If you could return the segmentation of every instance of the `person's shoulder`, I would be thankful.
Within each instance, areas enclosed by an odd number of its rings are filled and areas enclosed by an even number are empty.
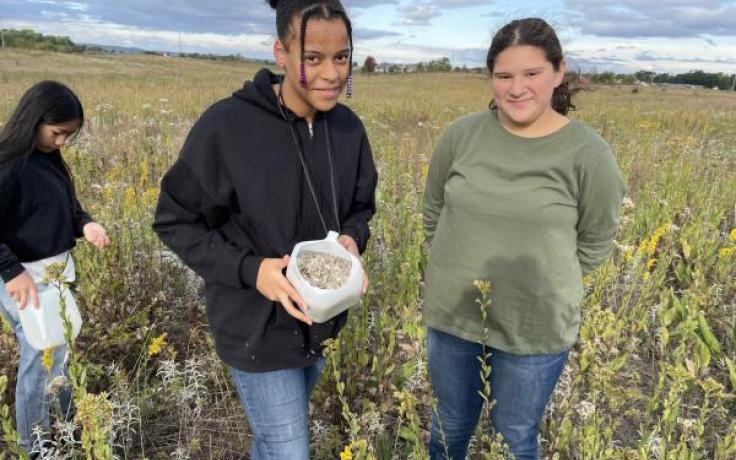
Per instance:
[[[228,119],[233,116],[238,112],[242,110],[241,104],[239,104],[232,96],[218,100],[211,105],[199,116],[198,123],[220,123]]]
[[[476,112],[464,115],[452,122],[451,122],[446,131],[457,132],[462,132],[473,131],[480,128],[485,129],[488,125],[490,119],[491,121],[491,112],[487,109],[486,111]]]
[[[611,146],[601,135],[599,131],[579,120],[570,120],[570,131],[575,142],[581,146],[586,151],[591,152],[595,152],[596,155],[611,151]]]
[[[359,116],[350,108],[342,103],[338,103],[333,109],[326,113],[327,118],[331,128],[347,131],[358,131],[362,133],[365,130],[363,122]]]
[[[0,163],[0,189],[6,190],[13,186],[17,181],[21,174],[21,170],[25,162],[23,157],[19,157]]]

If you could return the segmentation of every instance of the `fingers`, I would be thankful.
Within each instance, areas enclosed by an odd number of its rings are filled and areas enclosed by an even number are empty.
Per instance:
[[[39,309],[40,307],[40,303],[37,290],[35,286],[32,286],[30,290],[30,297],[32,301],[34,308]]]
[[[313,323],[311,319],[309,318],[303,313],[295,308],[292,302],[289,298],[285,291],[282,291],[279,297],[279,301],[287,312],[291,316],[309,325]]]
[[[19,309],[21,310],[25,309],[27,303],[27,299],[28,297],[26,291],[20,291],[17,295],[17,301],[19,304]]]
[[[91,242],[98,248],[100,249],[104,248],[110,244],[110,242],[109,238],[104,231],[98,231],[93,237]]]

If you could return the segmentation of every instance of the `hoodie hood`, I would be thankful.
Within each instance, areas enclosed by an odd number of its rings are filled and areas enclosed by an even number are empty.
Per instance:
[[[284,117],[280,109],[277,97],[273,89],[273,85],[281,83],[283,76],[273,73],[268,68],[264,68],[257,72],[252,81],[246,81],[243,87],[233,93],[233,97],[247,102],[268,112],[273,114],[282,120]],[[295,118],[298,118],[287,108],[286,110]]]

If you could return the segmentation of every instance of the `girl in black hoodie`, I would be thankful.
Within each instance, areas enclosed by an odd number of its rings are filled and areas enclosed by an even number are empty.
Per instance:
[[[42,362],[44,351],[33,349],[20,320],[21,310],[44,308],[37,288],[43,285],[46,268],[53,263],[65,263],[64,276],[70,282],[75,280],[74,262],[70,252],[80,236],[101,249],[111,244],[104,227],[93,221],[77,200],[72,174],[62,156],[61,147],[81,129],[84,122],[84,112],[80,100],[67,86],[55,81],[40,81],[24,93],[13,113],[0,130],[0,312],[11,327],[19,343],[20,351],[16,389],[15,408],[19,445],[25,452],[38,454],[40,447],[34,428],[39,425],[45,433],[50,429],[49,408],[52,401],[47,388],[50,383],[66,376],[66,345],[51,350],[51,365],[48,371]],[[65,389],[59,393],[58,404],[64,416],[69,416],[71,409],[70,391]]]
[[[336,336],[346,320],[346,312],[322,324],[313,323],[306,314],[308,307],[283,274],[295,243],[324,238],[330,229],[340,232],[339,242],[356,256],[364,251],[369,237],[368,222],[375,211],[374,194],[377,176],[368,140],[362,123],[351,110],[337,102],[342,90],[352,93],[352,26],[339,0],[269,0],[277,15],[278,40],[274,43],[274,56],[285,75],[276,75],[264,69],[231,96],[211,106],[194,125],[177,160],[163,178],[154,227],[163,242],[204,279],[208,314],[219,357],[229,366],[253,432],[252,459],[308,459],[308,399],[325,363],[321,353],[323,340]]]

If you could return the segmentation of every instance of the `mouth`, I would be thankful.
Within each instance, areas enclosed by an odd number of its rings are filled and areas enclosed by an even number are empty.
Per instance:
[[[339,96],[341,89],[340,87],[336,87],[334,88],[325,88],[315,89],[321,96],[327,99],[335,99]]]

